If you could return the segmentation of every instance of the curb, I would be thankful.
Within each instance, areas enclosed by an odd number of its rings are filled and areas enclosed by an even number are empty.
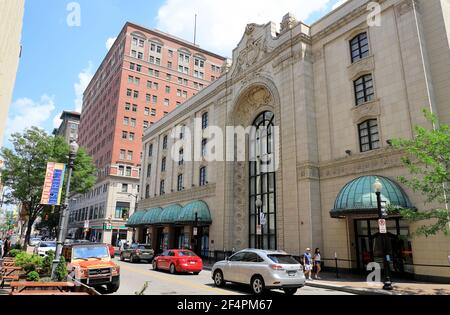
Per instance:
[[[314,283],[308,282],[304,285],[306,286],[318,288],[327,289],[338,291],[360,295],[402,295],[394,292],[389,292],[377,289],[363,289],[351,287],[333,285],[329,284]]]

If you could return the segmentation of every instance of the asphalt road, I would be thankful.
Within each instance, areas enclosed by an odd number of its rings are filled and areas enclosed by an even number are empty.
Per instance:
[[[210,271],[203,271],[197,276],[186,274],[172,275],[166,272],[156,271],[153,270],[151,264],[146,263],[132,264],[128,262],[121,262],[116,259],[121,268],[121,285],[119,291],[114,295],[136,295],[134,293],[142,290],[146,282],[149,283],[144,295],[247,295],[251,294],[250,289],[245,286],[231,284],[227,284],[224,288],[217,288],[214,286]],[[347,293],[331,290],[317,288],[305,287],[298,290],[297,295],[351,295]],[[281,291],[273,291],[274,294],[285,294]]]

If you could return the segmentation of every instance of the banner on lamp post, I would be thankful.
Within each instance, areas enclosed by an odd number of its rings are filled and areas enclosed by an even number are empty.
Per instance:
[[[47,165],[47,169],[44,184],[41,201],[41,205],[48,205],[59,206],[61,203],[62,190],[64,181],[65,169],[66,168],[65,164],[49,162]]]

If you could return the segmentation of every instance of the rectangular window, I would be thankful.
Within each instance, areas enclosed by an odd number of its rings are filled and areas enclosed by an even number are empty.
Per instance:
[[[201,186],[205,186],[207,182],[207,171],[206,167],[202,167],[201,169],[200,167],[200,178],[199,185]]]
[[[132,90],[131,89],[127,89],[127,94],[125,94],[129,97],[133,96],[132,95]]]
[[[164,136],[163,141],[163,150],[166,150],[168,145],[168,137],[166,136]]]
[[[133,96],[135,99],[139,98],[139,91],[134,91]]]
[[[157,113],[156,109],[151,109],[151,116],[156,116],[157,114]]]
[[[151,102],[151,95],[150,94],[146,94],[146,102]]]
[[[149,122],[148,121],[144,121],[143,124],[143,128],[146,129],[149,127]]]
[[[125,111],[130,111],[131,109],[131,104],[130,103],[126,103],[125,106]]]
[[[207,128],[208,128],[209,120],[208,113],[204,113],[202,116],[202,128],[203,130]]]
[[[122,133],[122,139],[126,139],[124,140],[128,139],[128,132],[124,131]]]
[[[130,131],[129,138],[130,141],[134,141],[135,139],[135,133],[131,133]]]
[[[128,191],[128,184],[122,184],[122,190],[120,190],[124,193],[127,193]]]
[[[356,105],[359,105],[368,102],[372,101],[374,98],[374,92],[373,79],[371,74],[367,74],[369,75],[365,75],[354,81],[354,89]]]
[[[171,87],[170,86],[166,86],[165,91],[168,95],[171,91]]]
[[[166,79],[167,81],[171,81],[171,76],[172,78],[171,74],[166,74]]]
[[[161,165],[161,172],[165,172],[166,170],[166,159],[165,156],[162,160]]]
[[[149,147],[148,156],[151,157],[153,156],[153,144],[150,144]]]
[[[142,66],[140,65],[136,65],[136,70],[137,72],[141,72]]]
[[[136,119],[132,118],[131,121],[131,127],[136,127]]]
[[[145,107],[144,111],[144,115],[147,116],[151,115],[150,114],[150,109],[151,108]]]
[[[153,96],[152,99],[153,103],[156,104],[157,104],[157,100],[158,100],[157,96]]]
[[[165,195],[165,181],[163,180],[161,180],[160,185],[160,195]]]
[[[118,171],[119,176],[124,176],[124,172],[125,168],[124,166],[119,166]]]
[[[366,32],[359,34],[350,41],[350,47],[351,57],[352,63],[362,59],[368,56],[369,54],[369,48],[368,37]]]
[[[177,191],[182,191],[184,190],[183,181],[183,176],[181,173],[179,176],[178,174],[177,185]]]
[[[135,104],[133,104],[132,109],[133,112],[137,112],[138,110],[138,106]]]
[[[126,170],[126,176],[131,177],[132,175],[132,168],[131,167],[127,167]]]
[[[130,162],[131,161],[133,160],[133,151],[128,151],[127,158]]]
[[[125,160],[126,151],[124,150],[120,150],[120,160]]]
[[[124,117],[123,122],[124,125],[127,126],[129,125],[129,118],[128,117]]]
[[[167,106],[171,105],[170,104],[170,100],[169,99],[165,99],[164,101],[164,105]]]
[[[152,164],[148,164],[147,169],[147,178],[151,177],[151,170]]]
[[[376,119],[372,119],[361,123],[358,127],[359,132],[360,148],[361,152],[366,152],[380,148],[380,142],[378,124]]]
[[[182,92],[179,88],[177,91],[177,96],[180,97],[182,96]]]

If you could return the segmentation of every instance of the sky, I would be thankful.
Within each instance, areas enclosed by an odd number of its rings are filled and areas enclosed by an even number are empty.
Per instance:
[[[33,126],[38,126],[50,132],[60,124],[59,117],[63,110],[81,110],[83,92],[126,21],[161,30],[193,42],[194,16],[198,14],[197,42],[201,47],[229,58],[233,50],[241,38],[248,23],[265,23],[272,21],[279,23],[287,12],[293,13],[298,19],[310,24],[347,0],[188,0],[79,0],[75,2],[63,0],[26,0],[22,37],[22,52],[14,92],[3,143],[7,148],[11,145],[8,140],[11,134]]]

